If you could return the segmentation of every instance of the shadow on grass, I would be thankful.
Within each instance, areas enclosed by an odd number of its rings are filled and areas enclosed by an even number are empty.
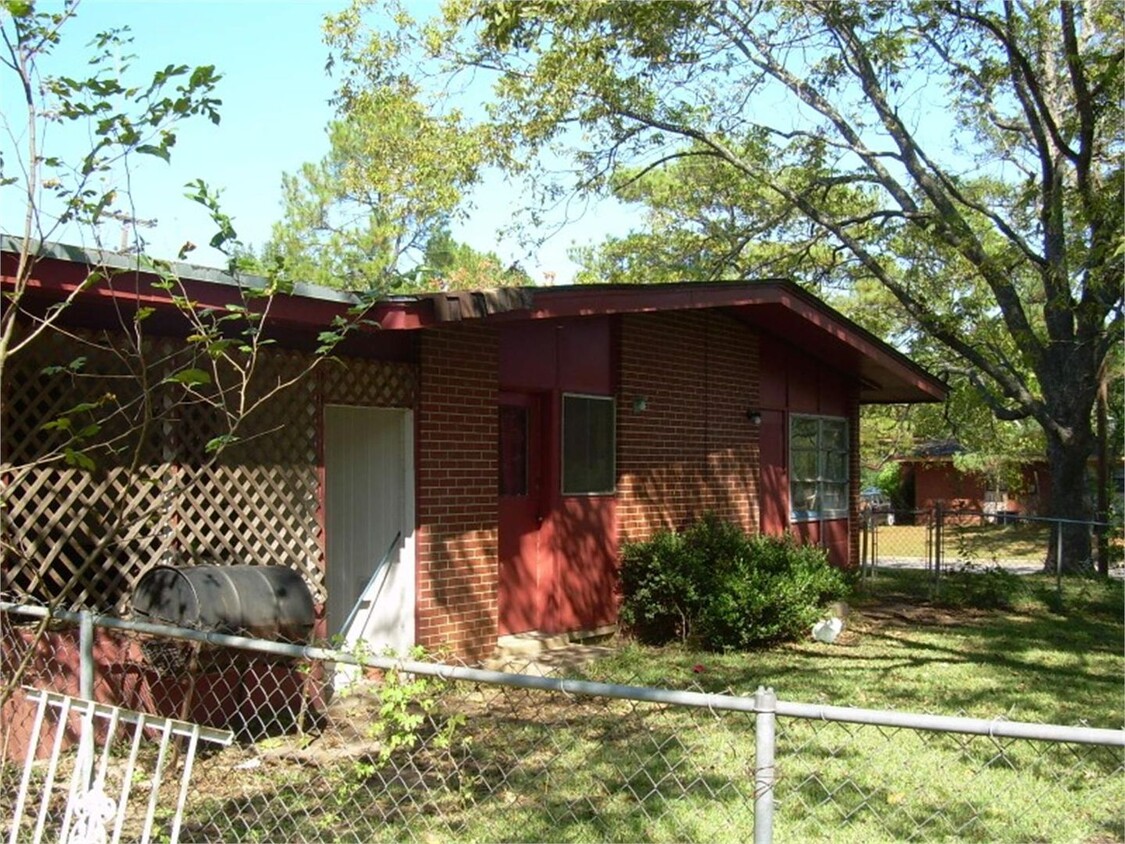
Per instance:
[[[469,717],[447,748],[430,745],[395,753],[387,763],[371,756],[305,771],[275,768],[252,781],[241,794],[195,807],[182,837],[184,841],[310,840],[619,841],[685,841],[717,835],[725,840],[749,840],[753,831],[752,719],[695,712],[616,701],[568,697],[509,689],[482,700],[452,694],[442,706]]]

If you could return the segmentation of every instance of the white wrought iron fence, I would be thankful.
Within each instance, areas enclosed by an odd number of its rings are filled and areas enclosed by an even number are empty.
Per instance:
[[[1125,825],[1125,732],[779,701],[770,688],[740,696],[485,671],[467,666],[363,655],[104,617],[92,618],[97,636],[77,636],[81,613],[56,613],[38,638],[31,637],[47,610],[0,603],[5,678],[26,687],[72,690],[84,663],[93,697],[138,710],[233,730],[238,738],[228,747],[199,748],[183,805],[169,799],[180,841],[379,841],[831,840],[835,842],[894,840],[1116,841]],[[27,712],[20,691],[4,708],[4,742],[9,759],[25,747]],[[0,770],[0,800],[10,815],[25,788],[19,764],[7,763]],[[43,809],[47,821],[61,822],[67,809],[61,794]],[[144,779],[133,786],[142,798],[156,793],[161,785]],[[107,756],[109,771],[125,763],[123,752]],[[42,769],[32,766],[28,783],[42,785]],[[119,823],[124,830],[139,828],[131,815]],[[30,834],[26,825],[16,827],[12,841]],[[136,799],[130,812],[143,810],[151,801]]]

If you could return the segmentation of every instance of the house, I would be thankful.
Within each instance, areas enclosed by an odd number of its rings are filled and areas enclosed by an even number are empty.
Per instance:
[[[1007,516],[1035,516],[1043,513],[1049,500],[1050,476],[1047,460],[1041,459],[1028,461],[1019,466],[1015,476],[1002,479],[991,477],[985,473],[961,470],[953,458],[966,450],[958,442],[938,441],[920,444],[912,454],[899,460],[903,488],[923,522],[930,518],[929,514],[939,505],[956,519],[974,521],[980,518],[1003,518]]]
[[[289,566],[301,574],[317,604],[317,632],[401,649],[417,644],[474,659],[487,655],[503,633],[597,631],[616,622],[615,570],[619,544],[713,511],[752,532],[786,533],[823,545],[839,566],[855,566],[858,555],[858,411],[861,404],[939,401],[946,387],[908,359],[789,281],[527,288],[390,297],[369,306],[363,324],[309,373],[319,332],[359,301],[348,293],[300,286],[269,301],[272,344],[262,350],[250,394],[280,390],[250,416],[238,442],[209,462],[205,455],[224,429],[214,408],[185,400],[185,335],[192,330],[158,276],[138,270],[130,258],[45,246],[23,305],[31,319],[69,296],[64,332],[48,332],[10,361],[4,379],[3,470],[9,504],[3,595],[125,612],[139,579],[155,566],[266,564]],[[35,462],[58,434],[42,425],[80,402],[108,402],[130,448],[103,454],[94,468]],[[199,313],[221,314],[243,302],[238,283],[217,271],[176,264],[181,293]],[[142,405],[160,411],[140,434],[128,434],[124,421]],[[12,286],[18,256],[6,242],[0,284]],[[114,341],[132,346],[143,367],[109,349]],[[386,575],[373,584],[370,575],[384,557]],[[94,265],[117,269],[90,281]]]

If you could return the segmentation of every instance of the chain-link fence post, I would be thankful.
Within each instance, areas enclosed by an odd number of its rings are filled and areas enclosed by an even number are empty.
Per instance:
[[[1061,520],[1056,523],[1056,527],[1055,531],[1056,535],[1056,591],[1060,606],[1062,601],[1062,572],[1063,550],[1063,523]]]
[[[80,679],[79,696],[87,700],[93,700],[94,696],[95,677],[94,650],[94,626],[92,613],[88,610],[80,611],[79,628],[80,666]]]
[[[774,787],[775,779],[776,695],[772,688],[759,687],[755,694],[755,775],[753,828],[755,844],[772,844],[773,834]]]

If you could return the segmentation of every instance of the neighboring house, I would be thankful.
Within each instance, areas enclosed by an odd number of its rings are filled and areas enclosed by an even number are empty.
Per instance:
[[[939,504],[945,511],[967,511],[971,518],[979,518],[981,514],[1002,519],[1006,515],[1036,516],[1045,512],[1050,488],[1050,476],[1046,460],[1028,461],[1020,467],[1018,480],[1001,482],[982,473],[959,470],[953,458],[965,450],[958,442],[928,442],[918,447],[912,455],[899,460],[904,490],[913,490],[912,502],[915,510],[928,514]]]
[[[53,599],[82,561],[98,554],[93,575],[70,584],[63,602],[124,611],[139,578],[155,565],[254,563],[291,566],[305,578],[319,610],[317,633],[366,639],[374,648],[422,645],[472,658],[487,656],[503,633],[597,630],[617,621],[616,568],[620,544],[713,512],[753,532],[784,533],[826,546],[836,565],[855,566],[858,547],[858,411],[861,404],[939,401],[944,384],[798,286],[785,281],[506,289],[393,297],[367,313],[378,325],[350,336],[338,355],[272,401],[214,467],[200,470],[203,445],[222,429],[210,413],[188,409],[154,432],[138,471],[110,462],[91,472],[50,466],[18,470],[36,457],[44,421],[91,394],[113,389],[118,400],[138,388],[121,360],[84,348],[83,337],[129,325],[138,306],[155,310],[147,322],[149,361],[176,354],[184,326],[153,278],[129,270],[126,258],[98,258],[122,266],[122,274],[83,289],[63,315],[74,337],[52,334],[12,361],[4,377],[3,455],[11,534],[3,581],[4,598]],[[271,305],[277,343],[262,362],[267,383],[301,370],[320,330],[355,300],[337,291],[301,288]],[[37,263],[31,309],[49,307],[83,283],[92,255],[55,246]],[[203,307],[222,308],[238,300],[233,282],[219,272],[177,265],[188,295]],[[390,576],[377,595],[363,595],[374,565],[392,547]],[[95,547],[114,519],[129,525],[108,549]],[[7,250],[0,282],[10,286],[17,255]],[[179,385],[156,382],[149,398],[163,402]],[[88,357],[80,377],[59,369],[80,354]],[[346,632],[340,628],[360,599],[371,600]]]

